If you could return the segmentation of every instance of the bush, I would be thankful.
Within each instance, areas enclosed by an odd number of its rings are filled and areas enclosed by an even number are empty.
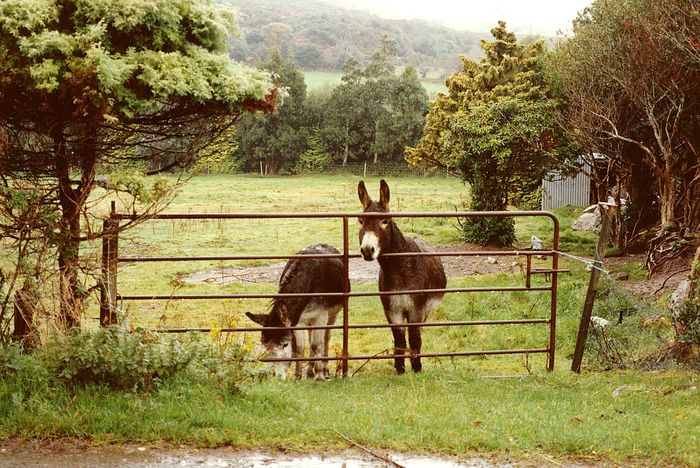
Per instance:
[[[522,195],[513,201],[519,210],[540,210],[542,203],[542,189],[543,188],[539,187],[534,190],[527,193],[521,194]]]
[[[332,156],[326,152],[317,135],[311,135],[308,140],[308,149],[301,154],[294,167],[293,172],[297,174],[315,174],[322,173],[332,163]]]
[[[487,245],[500,246],[510,246],[516,241],[515,228],[515,223],[513,218],[508,218],[492,217],[488,218],[482,217],[472,217],[466,219],[462,224],[463,236],[463,240],[476,243],[483,246]]]
[[[71,383],[84,384],[90,383],[105,384],[118,389],[148,389],[159,380],[166,379],[187,368],[195,359],[207,355],[207,348],[193,335],[187,335],[183,340],[170,336],[165,336],[140,330],[132,332],[114,326],[92,331],[85,331],[72,336],[58,338],[50,344],[46,352],[49,367],[59,378]]]
[[[676,333],[676,340],[680,343],[700,348],[700,299],[695,299],[687,300],[680,304],[676,312],[673,316]]]
[[[23,354],[21,346],[14,344],[9,345],[0,345],[0,379],[13,379],[19,382],[20,386],[28,390],[37,387],[45,387],[48,383],[50,379],[50,375],[40,358],[32,355]]]

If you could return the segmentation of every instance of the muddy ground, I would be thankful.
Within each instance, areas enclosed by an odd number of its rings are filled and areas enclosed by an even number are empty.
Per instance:
[[[77,440],[55,440],[51,441],[10,439],[0,441],[0,468],[11,467],[119,467],[124,466],[145,468],[183,466],[262,468],[367,468],[371,467],[450,468],[470,467],[475,468],[547,467],[581,468],[592,465],[573,461],[559,460],[547,455],[534,453],[522,456],[516,461],[506,454],[496,454],[492,457],[486,458],[480,456],[444,457],[398,453],[375,450],[371,453],[358,449],[335,451],[331,453],[290,453],[282,449],[274,451],[258,451],[239,449],[230,446],[208,449],[185,446],[142,446],[131,444],[97,446]]]

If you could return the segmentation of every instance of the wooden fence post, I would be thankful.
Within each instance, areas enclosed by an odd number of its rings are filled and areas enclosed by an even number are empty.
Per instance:
[[[115,217],[115,202],[113,201],[111,205],[111,212],[109,217],[103,222],[102,255],[102,277],[100,311],[100,325],[105,326],[112,325],[117,323],[117,287],[118,231],[118,222]]]
[[[597,204],[601,213],[601,218],[602,224],[596,250],[596,256],[591,273],[581,318],[571,370],[580,374],[580,368],[585,348],[592,311],[598,287],[599,279],[605,253],[605,249],[610,235],[611,229],[610,211],[618,208],[616,206],[601,203]]]

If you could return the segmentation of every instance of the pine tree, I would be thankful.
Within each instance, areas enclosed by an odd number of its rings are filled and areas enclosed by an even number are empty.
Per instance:
[[[482,211],[505,211],[516,187],[531,185],[540,179],[546,170],[566,154],[566,141],[559,134],[556,124],[558,103],[547,84],[541,64],[545,51],[544,42],[538,41],[526,46],[518,43],[514,34],[508,31],[503,21],[491,30],[493,40],[480,42],[486,56],[478,63],[462,58],[463,70],[452,75],[447,79],[448,95],[441,94],[430,105],[423,136],[417,146],[407,149],[407,159],[414,165],[446,168],[459,173],[472,188],[471,209]],[[469,218],[464,225],[465,239],[483,244],[510,245],[515,239],[513,218]]]

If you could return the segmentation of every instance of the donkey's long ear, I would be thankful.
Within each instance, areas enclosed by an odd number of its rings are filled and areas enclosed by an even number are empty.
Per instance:
[[[260,325],[264,326],[266,321],[267,315],[268,314],[256,314],[249,312],[245,312],[246,316],[253,321],[259,324]]]
[[[387,208],[389,204],[390,198],[390,192],[389,187],[387,183],[383,178],[380,182],[380,198],[379,202],[383,207]]]
[[[291,321],[289,317],[287,305],[283,302],[280,302],[278,307],[278,311],[279,317],[281,322],[284,326],[289,327],[291,326]]]
[[[364,211],[371,205],[372,201],[369,195],[365,186],[364,181],[360,181],[358,185],[358,197],[362,204]]]

